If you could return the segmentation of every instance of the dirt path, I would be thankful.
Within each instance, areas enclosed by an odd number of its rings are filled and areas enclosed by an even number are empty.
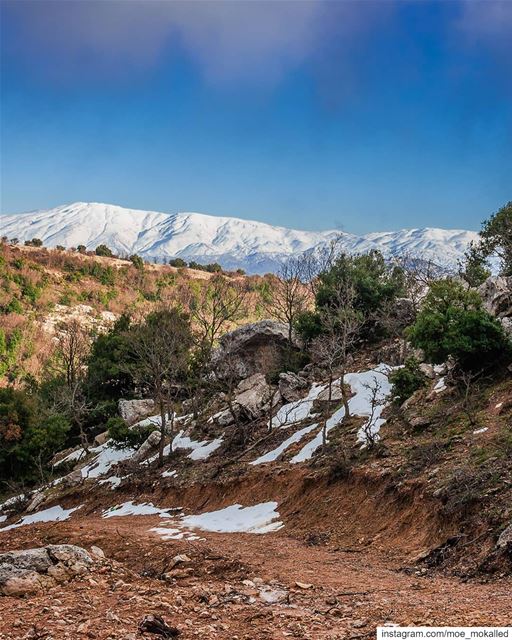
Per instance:
[[[312,640],[373,637],[376,625],[388,623],[415,625],[506,625],[512,622],[512,579],[487,584],[465,583],[456,578],[417,575],[406,571],[402,560],[363,548],[351,551],[308,545],[281,532],[267,535],[235,534],[204,534],[205,541],[162,540],[148,530],[162,521],[155,517],[134,516],[105,520],[95,516],[85,516],[61,523],[28,526],[0,534],[0,550],[54,543],[74,543],[88,548],[95,544],[104,550],[107,560],[95,567],[90,576],[53,589],[50,593],[25,599],[3,598],[0,634],[2,640],[25,638],[54,640],[84,638],[103,640],[135,640],[138,622],[147,614],[156,613],[180,629],[182,638],[246,640],[300,638]],[[191,560],[172,567],[176,554],[186,554]],[[261,589],[265,597],[280,600],[270,604],[262,601]]]

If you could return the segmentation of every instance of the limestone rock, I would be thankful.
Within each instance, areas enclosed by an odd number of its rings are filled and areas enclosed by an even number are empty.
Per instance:
[[[83,549],[74,545],[48,545],[47,547],[9,552],[0,555],[0,595],[20,596],[31,594],[60,582],[66,581],[87,571],[92,563],[90,555]]]
[[[285,402],[293,402],[302,398],[309,387],[308,381],[304,378],[292,372],[284,372],[279,375],[279,389],[281,396]]]
[[[118,408],[121,416],[129,426],[130,426],[154,413],[155,409],[154,402],[152,399],[137,399],[133,400],[119,400]]]
[[[495,546],[499,549],[505,549],[510,546],[512,546],[512,523],[507,527],[506,527],[499,537]]]
[[[512,276],[507,277],[503,276],[491,276],[478,288],[478,292],[482,298],[485,309],[494,316],[500,318],[507,318],[512,316]]]
[[[231,332],[224,334],[220,339],[220,347],[214,351],[211,364],[215,375],[221,379],[235,377],[243,379],[258,373],[265,373],[283,367],[285,355],[290,349],[288,338],[288,326],[268,319],[257,322],[245,325]],[[295,336],[292,348],[298,347]]]
[[[154,430],[156,431],[152,431],[148,437],[130,459],[130,461],[135,463],[143,461],[159,444],[161,438],[161,434],[159,430]]]

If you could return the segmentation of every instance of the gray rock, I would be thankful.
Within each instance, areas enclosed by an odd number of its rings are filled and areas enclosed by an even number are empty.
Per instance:
[[[282,367],[285,359],[285,355],[290,347],[288,339],[288,327],[284,324],[269,320],[264,320],[246,325],[223,335],[220,339],[220,347],[214,351],[211,362],[214,373],[218,378],[223,379],[235,377],[244,379],[257,373],[267,373]],[[298,346],[297,340],[294,335],[292,348]]]
[[[137,399],[133,400],[119,400],[118,409],[121,416],[129,426],[130,426],[154,413],[155,409],[154,401],[151,399]]]
[[[436,376],[433,365],[426,363],[421,363],[419,366],[419,370],[428,378],[433,380]]]
[[[32,593],[70,579],[87,571],[93,562],[90,556],[83,548],[72,545],[48,545],[47,547],[25,550],[8,552],[0,555],[0,595],[21,596]]]
[[[505,549],[510,546],[512,546],[512,523],[507,527],[506,527],[499,537],[495,546],[499,549]]]
[[[27,512],[30,513],[36,510],[44,501],[46,497],[43,491],[40,491],[36,492],[31,501],[26,509]]]
[[[506,333],[511,337],[512,337],[512,317],[507,317],[503,318],[499,318],[499,320],[503,327]]]
[[[264,375],[260,373],[257,373],[241,381],[237,388],[233,404],[239,407],[241,411],[249,418],[256,418],[261,415],[270,398],[270,391]]]
[[[284,372],[279,375],[279,389],[281,396],[285,402],[293,402],[302,398],[309,387],[309,382],[304,378],[292,372]]]
[[[147,458],[149,454],[153,452],[155,448],[160,444],[161,434],[159,430],[154,430],[156,431],[151,432],[149,436],[134,454],[130,459],[130,461],[135,463],[140,462]]]
[[[491,276],[478,288],[478,292],[482,298],[485,309],[494,316],[500,318],[507,318],[512,316],[512,276],[508,277],[502,276]]]

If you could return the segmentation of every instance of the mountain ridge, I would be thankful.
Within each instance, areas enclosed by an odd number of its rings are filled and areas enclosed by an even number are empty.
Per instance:
[[[38,237],[48,246],[62,245],[68,248],[82,243],[90,250],[103,243],[121,255],[135,253],[157,262],[177,257],[202,263],[218,262],[226,269],[244,268],[248,273],[262,273],[276,270],[289,256],[319,249],[338,237],[340,249],[350,253],[363,253],[376,248],[388,257],[404,254],[433,261],[442,266],[453,267],[463,255],[470,242],[478,239],[478,233],[461,229],[448,230],[431,227],[369,233],[361,236],[336,230],[316,231],[298,230],[257,221],[224,216],[215,216],[198,212],[183,212],[169,213],[126,208],[110,204],[87,202],[77,202],[48,209],[43,209],[3,216],[2,235],[16,237],[22,242]]]

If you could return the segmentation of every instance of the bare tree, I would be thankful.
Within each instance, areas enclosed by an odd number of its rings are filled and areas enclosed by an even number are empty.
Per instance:
[[[312,302],[311,290],[308,285],[309,269],[309,258],[304,254],[289,259],[281,266],[276,277],[272,279],[272,289],[269,301],[267,303],[267,309],[271,316],[288,327],[288,340],[292,344],[293,328],[297,317],[309,307]]]
[[[357,342],[364,320],[362,314],[355,308],[356,296],[355,290],[351,284],[339,282],[330,305],[321,311],[322,334],[312,342],[312,358],[327,370],[329,376],[328,381],[328,407],[330,408],[332,397],[332,388],[335,373],[339,372],[339,383],[346,419],[350,416],[349,400],[346,389],[345,382],[346,367],[350,353]]]
[[[338,234],[327,243],[303,254],[302,258],[303,266],[303,275],[304,281],[308,284],[313,298],[316,296],[320,283],[319,275],[330,270],[341,251],[342,235]]]
[[[229,323],[235,323],[244,317],[247,292],[242,283],[236,281],[231,283],[224,275],[214,275],[206,285],[201,286],[198,292],[192,294],[189,303],[190,312],[199,336],[202,346],[211,351],[217,339]]]
[[[189,361],[189,354],[192,343],[192,336],[188,316],[174,308],[157,311],[151,314],[130,333],[133,358],[129,366],[132,374],[137,382],[152,398],[159,410],[160,420],[159,467],[163,465],[165,442],[165,437],[168,432],[172,435],[174,427],[175,404],[184,382]]]
[[[77,318],[61,325],[57,337],[57,346],[55,350],[54,357],[48,365],[49,370],[55,375],[64,377],[64,384],[55,391],[54,401],[56,408],[67,415],[73,424],[78,428],[81,444],[84,450],[88,453],[89,445],[85,427],[86,418],[90,408],[85,391],[85,381],[87,362],[91,344],[91,334]]]
[[[376,428],[376,421],[378,418],[377,409],[381,407],[383,400],[383,388],[382,384],[375,375],[373,378],[371,382],[363,385],[368,391],[368,399],[370,408],[370,412],[367,420],[362,428],[364,434],[366,447],[372,448],[376,443],[378,439],[378,434]]]

